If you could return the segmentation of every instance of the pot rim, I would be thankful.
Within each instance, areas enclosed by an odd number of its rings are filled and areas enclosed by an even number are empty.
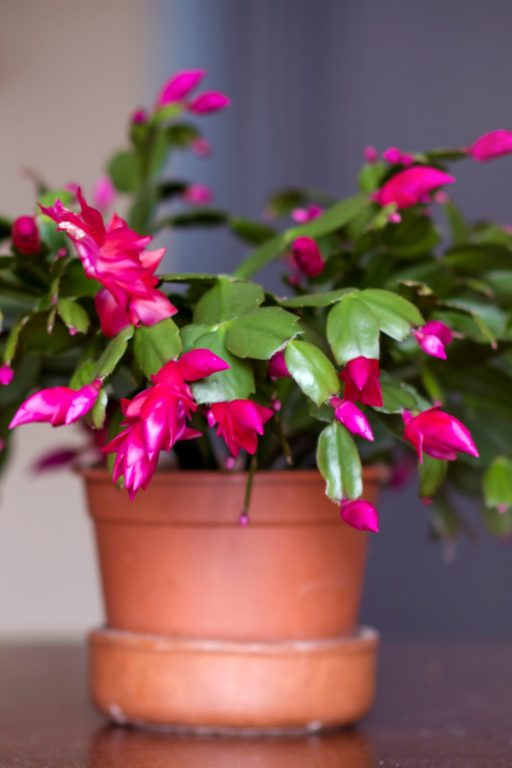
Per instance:
[[[178,469],[157,471],[152,478],[151,484],[165,484],[169,482],[184,484],[189,484],[192,479],[194,484],[200,482],[208,484],[228,481],[234,484],[245,484],[248,475],[248,471],[218,470],[193,470]],[[318,469],[257,470],[255,474],[255,482],[269,484],[280,484],[284,480],[289,481],[293,476],[294,482],[307,483],[324,481]],[[384,485],[390,477],[390,468],[383,464],[377,464],[363,467],[363,479],[366,484]],[[87,468],[75,467],[74,471],[86,481],[93,481],[112,484],[112,478],[110,473],[106,468],[96,467]]]

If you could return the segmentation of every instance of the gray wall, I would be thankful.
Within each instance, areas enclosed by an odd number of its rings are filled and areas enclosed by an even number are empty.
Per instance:
[[[214,185],[219,203],[245,214],[258,214],[268,190],[291,183],[318,185],[340,195],[351,193],[363,146],[369,142],[382,149],[393,143],[405,149],[464,145],[491,128],[511,127],[510,84],[512,53],[510,38],[512,4],[503,0],[429,0],[175,0],[157,5],[159,43],[154,72],[155,84],[172,68],[203,66],[210,71],[209,85],[226,90],[233,98],[233,108],[210,122],[207,129],[216,147],[215,157],[207,164],[196,159],[181,161],[178,169]],[[363,619],[381,628],[385,636],[512,637],[510,585],[512,581],[512,555],[510,543],[486,539],[446,546],[432,545],[427,538],[427,512],[411,490],[400,494],[386,493],[381,508],[382,533],[372,540]],[[471,215],[488,215],[512,223],[512,162],[511,158],[495,163],[457,167],[458,183],[453,195]],[[228,270],[240,257],[241,249],[223,234],[176,235],[170,243],[171,263],[178,269],[199,270],[221,264]]]

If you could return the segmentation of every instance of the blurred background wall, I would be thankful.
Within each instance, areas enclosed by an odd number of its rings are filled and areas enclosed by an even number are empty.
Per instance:
[[[31,186],[18,175],[21,166],[34,165],[55,181],[79,180],[87,188],[99,172],[104,156],[121,140],[127,117],[135,106],[150,103],[159,84],[175,69],[200,66],[209,70],[209,84],[232,95],[233,108],[203,125],[216,150],[209,162],[193,157],[179,157],[173,171],[213,186],[217,203],[243,214],[259,215],[268,191],[292,183],[319,186],[339,195],[352,193],[364,144],[374,144],[381,150],[392,144],[411,150],[437,145],[463,146],[488,129],[512,126],[507,96],[512,57],[509,35],[512,7],[506,0],[489,0],[484,7],[475,0],[431,0],[427,3],[401,0],[93,0],[85,4],[30,0],[4,1],[0,43],[0,102],[2,109],[0,207],[10,213],[28,212],[32,203]],[[399,494],[385,493],[381,513],[382,534],[372,540],[363,619],[380,627],[385,637],[512,637],[511,599],[512,561],[511,543],[485,539],[439,546],[427,539],[427,509],[416,501],[413,487]],[[15,460],[2,484],[0,512],[0,635],[71,635],[99,622],[101,616],[90,536],[77,479],[61,473],[33,478],[26,469],[50,436],[54,445],[69,443],[69,433],[27,427],[20,432]],[[483,166],[457,166],[454,196],[471,215],[490,215],[511,224],[512,162],[510,158]],[[217,268],[230,269],[241,255],[241,248],[222,232],[174,234],[169,244],[169,266],[192,271]]]

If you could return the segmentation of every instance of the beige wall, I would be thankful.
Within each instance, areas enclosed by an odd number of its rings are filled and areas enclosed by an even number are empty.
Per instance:
[[[103,160],[122,138],[128,114],[139,104],[147,75],[151,2],[141,0],[2,0],[0,32],[0,170],[0,210],[10,214],[30,213],[33,205],[32,187],[19,173],[23,166],[36,168],[54,185],[76,180],[88,189],[100,171]],[[52,637],[76,635],[102,620],[91,537],[79,483],[75,477],[61,472],[36,477],[29,472],[30,463],[49,445],[57,446],[78,441],[80,436],[70,430],[34,426],[20,429],[13,462],[2,482],[0,504],[0,638],[32,635]]]

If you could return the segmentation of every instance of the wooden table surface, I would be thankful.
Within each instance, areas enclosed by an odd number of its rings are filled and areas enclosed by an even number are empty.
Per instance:
[[[392,646],[382,648],[378,700],[372,715],[354,729],[306,738],[242,738],[178,736],[169,734],[137,732],[106,725],[88,703],[86,684],[86,656],[83,648],[64,646],[42,646],[0,647],[0,768],[165,768],[392,768],[510,768],[512,764],[512,646]]]

